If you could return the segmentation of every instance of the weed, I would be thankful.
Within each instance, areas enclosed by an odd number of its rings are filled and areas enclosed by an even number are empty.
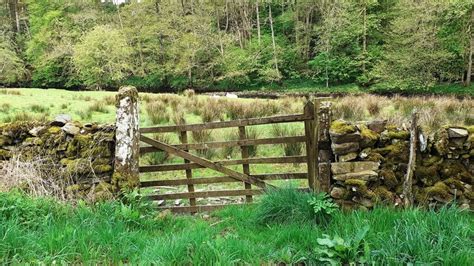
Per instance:
[[[30,109],[31,111],[37,113],[44,113],[48,112],[48,108],[47,108],[44,106],[36,104],[32,105],[31,104]]]
[[[317,260],[334,265],[357,265],[366,264],[369,259],[369,247],[367,243],[364,239],[370,227],[366,225],[357,232],[355,236],[346,240],[338,236],[332,238],[325,234],[324,233],[324,238],[318,238],[317,241],[320,246],[315,249],[315,253]]]

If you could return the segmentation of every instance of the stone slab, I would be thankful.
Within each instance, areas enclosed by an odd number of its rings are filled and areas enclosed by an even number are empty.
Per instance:
[[[331,166],[331,171],[334,175],[350,173],[353,173],[365,171],[375,171],[379,169],[380,163],[378,162],[366,161],[363,161],[359,162],[340,162],[332,163]]]
[[[367,170],[367,171],[354,172],[352,173],[338,174],[333,176],[333,179],[340,181],[344,181],[350,179],[358,179],[366,181],[370,181],[375,180],[379,177],[378,176],[377,172],[371,170]]]

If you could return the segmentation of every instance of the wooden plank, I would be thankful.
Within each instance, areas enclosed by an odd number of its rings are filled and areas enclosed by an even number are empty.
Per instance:
[[[162,126],[157,127],[141,128],[140,131],[142,133],[160,133],[167,132],[190,131],[196,131],[208,129],[212,129],[234,127],[256,125],[266,124],[281,123],[295,122],[308,120],[313,118],[302,114],[289,114],[291,115],[269,116],[271,117],[256,118],[244,119],[228,121],[193,124],[184,125]]]
[[[167,209],[173,212],[174,213],[189,213],[202,212],[211,211],[219,209],[230,206],[240,206],[251,205],[249,204],[243,204],[245,203],[240,204],[236,203],[231,203],[233,204],[228,204],[208,205],[188,206],[161,206],[157,208],[160,210],[167,210]]]
[[[154,180],[142,181],[140,187],[145,188],[145,187],[166,186],[176,186],[192,184],[194,185],[199,184],[207,184],[226,183],[241,182],[228,176],[220,176],[218,177],[194,177],[191,179],[183,179],[161,180]],[[303,173],[276,173],[252,175],[257,178],[263,180],[278,180],[301,179],[307,179],[307,173],[305,172]]]
[[[271,186],[259,179],[242,173],[237,172],[231,169],[225,167],[219,163],[215,163],[203,158],[194,155],[162,142],[149,138],[145,136],[141,135],[140,140],[146,143],[162,150],[169,153],[183,158],[211,169],[222,173],[236,179],[241,181],[250,183],[259,187],[264,188],[267,186]]]
[[[416,159],[418,143],[418,127],[417,123],[418,119],[418,114],[415,108],[412,114],[412,118],[410,130],[410,147],[409,160],[408,164],[407,171],[403,185],[403,191],[404,199],[403,197],[405,207],[409,207],[413,205],[414,201],[413,194],[413,176],[415,171],[416,165]]]
[[[306,138],[305,136],[293,136],[289,137],[280,137],[257,139],[250,139],[229,141],[209,142],[202,143],[182,144],[178,144],[170,145],[178,149],[195,150],[203,150],[208,149],[229,147],[246,146],[260,145],[271,144],[294,143],[301,142],[305,142]],[[145,154],[147,153],[159,151],[156,147],[150,146],[140,147],[140,154]]]
[[[312,118],[314,119],[305,121],[306,148],[307,160],[308,184],[310,189],[315,190],[316,184],[315,185],[316,179],[316,166],[315,161],[317,156],[315,148],[315,142],[314,144],[316,134],[314,120],[315,122],[315,105],[310,101],[304,106],[304,113],[308,116],[314,117]]]
[[[287,156],[285,157],[279,157],[257,158],[252,158],[231,160],[227,160],[215,161],[217,163],[224,165],[252,164],[282,164],[299,163],[303,163],[307,162],[306,156]],[[147,172],[170,171],[206,168],[196,163],[191,163],[187,164],[164,164],[160,165],[140,166],[140,172],[143,173]]]
[[[248,146],[240,146],[241,150],[241,155],[243,160],[248,159],[249,155],[249,153]],[[240,140],[244,140],[247,139],[246,132],[246,130],[244,126],[240,126],[239,129],[239,136]],[[242,165],[243,169],[243,173],[247,175],[250,175],[250,168],[248,163],[243,163]],[[251,195],[247,195],[246,198],[246,202],[250,204],[253,200]],[[252,185],[248,183],[244,183],[244,185],[245,189],[250,190]]]
[[[181,131],[180,134],[180,139],[182,143],[186,144],[187,142],[187,132],[185,131]],[[189,168],[188,167],[185,171],[187,180],[192,178],[192,170]],[[189,184],[187,185],[188,189],[188,192],[194,192],[194,186],[193,184]],[[196,206],[196,199],[194,198],[190,198],[190,205],[192,206]],[[184,160],[185,165],[189,165],[189,160],[185,159]],[[184,150],[187,151],[189,150]]]
[[[146,195],[145,198],[152,200],[170,200],[190,198],[201,198],[216,197],[233,196],[256,195],[260,195],[265,191],[261,189],[253,189],[251,190],[243,189],[240,190],[226,190],[208,191],[186,192],[178,193],[162,194],[150,195]]]
[[[320,101],[321,100],[317,99],[314,102],[314,120],[313,118],[314,124],[314,131],[313,148],[315,157],[314,158],[314,166],[315,184],[314,186],[316,191],[323,191],[321,185],[321,179],[319,173],[320,166],[319,165],[319,149],[320,127],[320,119],[319,115],[320,111]],[[329,193],[329,190],[325,192]]]

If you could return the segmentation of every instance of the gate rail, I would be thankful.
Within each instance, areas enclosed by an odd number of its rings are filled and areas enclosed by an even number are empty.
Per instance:
[[[231,196],[246,196],[246,203],[252,203],[252,196],[258,195],[271,185],[265,182],[269,180],[292,179],[308,179],[308,189],[315,190],[326,190],[328,184],[322,184],[319,175],[319,136],[321,135],[319,123],[319,101],[306,103],[303,114],[294,114],[207,123],[140,128],[140,142],[147,145],[140,147],[140,155],[160,151],[164,151],[176,156],[183,158],[183,163],[140,166],[139,173],[160,172],[182,170],[186,171],[186,179],[158,180],[140,181],[141,188],[164,186],[174,186],[187,185],[188,192],[149,195],[148,197],[153,200],[188,199],[190,206],[168,206],[159,208],[170,209],[175,212],[195,212],[212,210],[227,205],[196,205],[196,198]],[[304,136],[291,136],[255,139],[247,139],[246,127],[250,126],[281,123],[292,123],[294,122],[303,122],[305,130]],[[268,145],[305,142],[306,150],[306,155],[300,156],[266,157],[249,158],[248,147],[254,145]],[[205,130],[229,128],[239,128],[239,140],[194,143],[188,143],[188,132]],[[307,172],[301,173],[284,173],[250,174],[250,164],[287,164],[289,163],[307,163]],[[241,159],[213,161],[191,154],[189,150],[202,150],[220,148],[225,147],[241,147]],[[226,182],[244,182],[244,188],[236,190],[195,191],[194,185],[221,183]],[[173,132],[179,133],[181,144],[172,145],[150,138],[145,134],[154,133],[166,133]],[[192,169],[209,168],[224,174],[223,176],[209,177],[194,177]],[[230,165],[242,165],[242,172],[238,172],[226,167]],[[253,190],[252,185],[259,187]]]

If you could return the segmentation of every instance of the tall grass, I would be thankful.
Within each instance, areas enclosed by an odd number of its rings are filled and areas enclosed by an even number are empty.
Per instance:
[[[257,211],[256,207],[230,207],[213,214],[206,221],[198,216],[174,216],[163,213],[157,214],[137,204],[128,205],[117,202],[105,202],[90,206],[80,203],[74,207],[46,199],[33,199],[18,193],[0,193],[0,263],[5,264],[137,264],[186,265],[192,264],[213,265],[248,264],[256,265],[305,263],[311,265],[321,265],[315,251],[319,247],[318,240],[324,234],[349,240],[362,228],[368,226],[369,230],[363,239],[367,249],[369,265],[431,264],[440,265],[470,265],[474,252],[474,220],[472,214],[449,207],[436,211],[416,209],[400,210],[388,208],[376,208],[372,211],[337,212],[324,228],[310,222],[293,222],[290,217],[287,223],[257,224],[253,218]]]

